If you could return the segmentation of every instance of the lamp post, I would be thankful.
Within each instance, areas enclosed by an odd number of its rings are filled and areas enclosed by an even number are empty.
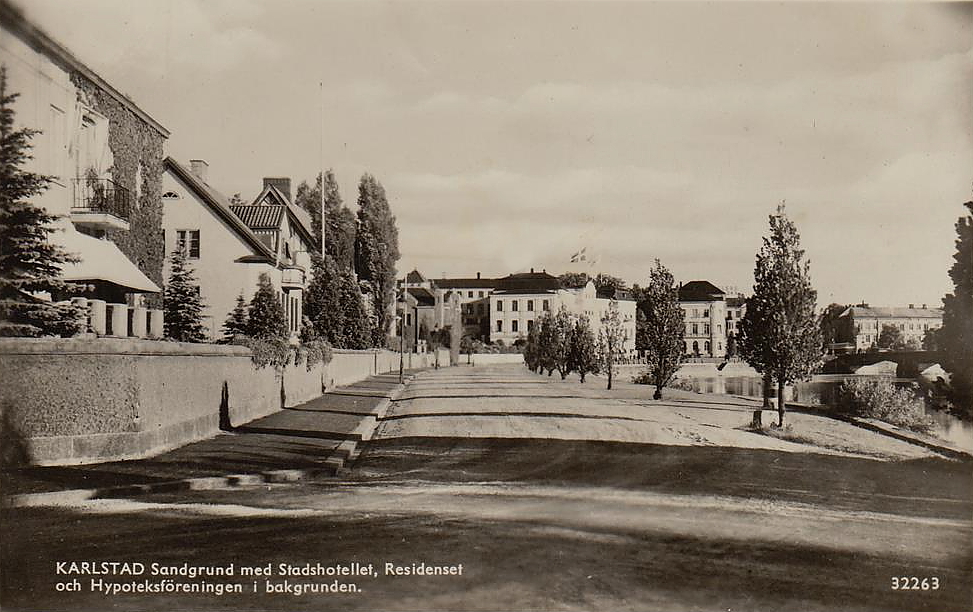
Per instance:
[[[399,371],[398,380],[399,384],[403,384],[404,362],[404,323],[402,315],[396,315],[395,319],[398,327],[400,342],[400,348],[399,352],[400,356]]]

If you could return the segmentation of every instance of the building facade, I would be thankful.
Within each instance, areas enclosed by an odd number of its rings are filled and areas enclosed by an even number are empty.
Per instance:
[[[233,205],[207,182],[208,164],[201,160],[192,160],[188,168],[170,157],[165,160],[163,225],[166,251],[182,250],[195,273],[204,305],[203,321],[211,340],[222,337],[221,328],[240,294],[248,302],[255,293],[260,273],[268,273],[283,305],[292,339],[299,335],[303,312],[303,292],[306,287],[311,264],[311,253],[315,248],[309,215],[289,202],[289,182],[285,179],[265,179],[262,191],[250,205]]]
[[[924,336],[928,330],[939,329],[942,325],[943,311],[939,308],[930,308],[924,303],[917,309],[913,303],[906,307],[873,307],[864,303],[847,308],[839,317],[838,338],[840,342],[851,343],[853,351],[863,351],[876,347],[884,326],[889,325],[898,329],[905,344],[916,349],[922,346]]]
[[[684,313],[685,326],[686,326],[684,338],[686,355],[698,357],[725,357],[727,353],[727,337],[726,326],[730,321],[724,292],[708,281],[691,281],[679,286],[679,301]],[[740,317],[740,308],[736,305],[733,309],[733,316]],[[735,329],[738,318],[733,321]]]
[[[162,212],[161,194],[163,151],[169,132],[131,100],[66,49],[27,20],[20,11],[7,2],[0,0],[0,63],[5,69],[7,93],[19,94],[13,105],[16,126],[40,131],[32,140],[32,157],[25,169],[53,177],[48,189],[32,202],[61,217],[50,239],[81,260],[62,267],[62,277],[81,286],[69,294],[49,297],[53,299],[77,299],[91,308],[90,325],[96,333],[119,336],[161,335],[161,310],[152,315],[148,310],[160,308],[164,253],[161,222]]]
[[[446,292],[452,292],[458,296],[462,319],[463,335],[483,341],[489,339],[490,313],[490,296],[495,289],[498,281],[494,279],[482,278],[479,272],[475,278],[443,278],[435,281],[438,288]]]

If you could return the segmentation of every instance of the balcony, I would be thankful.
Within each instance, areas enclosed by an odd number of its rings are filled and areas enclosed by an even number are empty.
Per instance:
[[[116,229],[128,230],[132,197],[130,191],[110,179],[98,178],[81,178],[75,180],[74,198],[70,218],[75,225],[82,226],[97,230]]]
[[[282,288],[287,289],[304,289],[305,285],[305,271],[302,267],[294,266],[285,266],[282,271]]]

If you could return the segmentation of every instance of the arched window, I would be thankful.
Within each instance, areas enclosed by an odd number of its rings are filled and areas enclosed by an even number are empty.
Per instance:
[[[704,344],[704,349],[707,354],[711,354],[711,345],[709,341],[705,341]]]
[[[162,195],[162,199],[165,200],[170,200],[179,199],[179,195],[176,192],[172,191],[168,191]]]
[[[699,346],[698,341],[693,341],[693,354],[699,355]]]

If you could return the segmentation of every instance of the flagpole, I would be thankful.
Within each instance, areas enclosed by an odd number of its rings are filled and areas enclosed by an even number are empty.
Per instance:
[[[326,250],[326,232],[325,209],[324,182],[324,143],[325,121],[325,108],[324,99],[323,80],[319,82],[320,92],[320,143],[319,147],[320,175],[321,181],[319,194],[320,198],[321,230],[321,243],[320,245],[322,257],[324,257]]]

